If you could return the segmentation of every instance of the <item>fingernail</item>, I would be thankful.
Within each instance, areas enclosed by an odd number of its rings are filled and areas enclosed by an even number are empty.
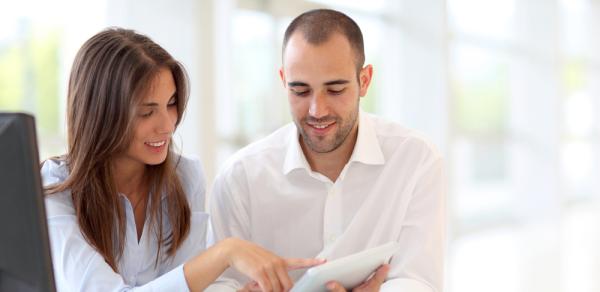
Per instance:
[[[331,282],[326,285],[327,289],[332,290],[335,288],[335,283],[333,282]]]

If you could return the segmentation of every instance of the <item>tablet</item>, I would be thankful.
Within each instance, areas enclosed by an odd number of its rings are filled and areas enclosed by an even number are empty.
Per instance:
[[[399,247],[398,243],[394,242],[389,243],[325,263],[325,264],[308,269],[304,275],[296,282],[290,292],[308,292],[327,291],[326,284],[330,281],[334,280],[338,282],[347,289],[353,288],[364,282],[381,265],[389,262],[394,253],[398,251]]]

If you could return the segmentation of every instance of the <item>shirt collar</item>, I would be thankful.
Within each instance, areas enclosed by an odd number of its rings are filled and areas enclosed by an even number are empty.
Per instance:
[[[379,143],[379,140],[377,136],[376,130],[370,115],[360,110],[359,115],[359,125],[357,139],[354,149],[349,162],[355,161],[370,165],[382,165],[385,163],[385,159]]]
[[[295,169],[305,169],[310,171],[310,167],[308,162],[301,148],[299,141],[299,134],[296,125],[292,122],[291,126],[292,128],[289,135],[287,143],[287,149],[285,159],[283,165],[283,173],[286,175]]]
[[[382,165],[386,162],[379,144],[379,140],[376,134],[375,128],[369,115],[361,110],[359,110],[359,122],[357,140],[352,154],[348,162],[358,162],[373,165]],[[283,166],[283,173],[286,175],[295,169],[305,169],[310,172],[311,168],[301,148],[299,141],[299,134],[296,125],[292,123],[292,127],[287,144],[287,150]]]

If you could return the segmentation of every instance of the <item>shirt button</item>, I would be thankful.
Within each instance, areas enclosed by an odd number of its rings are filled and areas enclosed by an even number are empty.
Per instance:
[[[331,243],[336,242],[334,241],[338,238],[336,237],[338,236],[333,235],[329,236],[328,242],[331,244]]]

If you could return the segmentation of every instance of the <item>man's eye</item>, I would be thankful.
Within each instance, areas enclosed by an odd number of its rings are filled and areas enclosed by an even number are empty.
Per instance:
[[[345,88],[338,90],[329,89],[328,91],[330,94],[337,95],[342,94],[344,92]]]
[[[309,90],[299,91],[291,90],[293,94],[299,96],[303,96],[307,95],[310,91]]]

